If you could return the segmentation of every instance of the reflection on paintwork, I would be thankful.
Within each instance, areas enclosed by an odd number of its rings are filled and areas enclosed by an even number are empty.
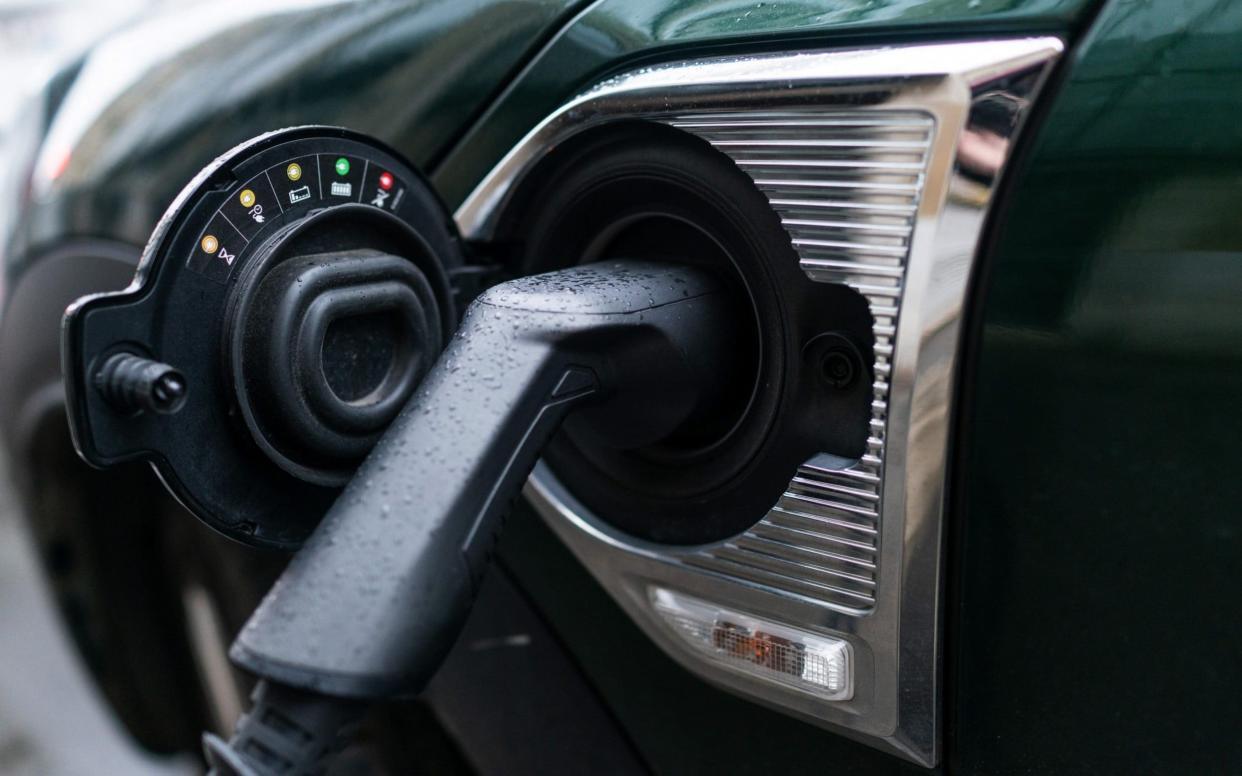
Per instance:
[[[1217,0],[1107,3],[1020,173],[977,297],[982,328],[966,378],[967,395],[959,445],[961,602],[955,689],[962,774],[989,774],[1017,762],[1025,772],[1212,773],[1238,769],[1238,691],[1242,620],[1239,616],[1242,480],[1238,475],[1238,444],[1242,437],[1242,122],[1238,121],[1242,78],[1242,3]]]
[[[803,0],[796,2],[756,2],[752,0],[684,0],[679,3],[660,0],[609,0],[591,12],[599,16],[598,27],[618,32],[639,29],[651,40],[668,41],[742,34],[785,33],[792,31],[839,29],[857,25],[874,25],[890,22],[905,24],[924,22],[943,24],[969,19],[1042,16],[1069,18],[1084,4],[1075,0],[1043,0],[1039,2],[1016,3],[1009,0]]]
[[[444,150],[574,0],[483,0],[469,4],[445,0],[368,3],[339,0],[280,0],[276,2],[212,2],[153,15],[93,51],[67,95],[42,148],[32,188],[37,217],[22,218],[9,266],[29,258],[22,246],[49,244],[68,234],[102,234],[140,246],[181,185],[215,157],[244,140],[274,128],[315,123],[343,125],[374,135],[401,149],[419,165],[428,165]]]
[[[637,60],[644,62],[677,60],[677,49],[693,48],[696,56],[708,53],[737,54],[740,38],[771,48],[774,37],[782,40],[781,48],[810,46],[817,49],[859,45],[859,33],[871,33],[871,40],[913,32],[926,33],[932,26],[947,40],[980,23],[1005,24],[1027,35],[1033,30],[1066,30],[1093,4],[1093,0],[807,0],[739,3],[710,0],[601,0],[580,15],[567,29],[557,36],[437,170],[432,181],[451,207],[457,207],[497,160],[544,116],[610,71],[616,71]]]

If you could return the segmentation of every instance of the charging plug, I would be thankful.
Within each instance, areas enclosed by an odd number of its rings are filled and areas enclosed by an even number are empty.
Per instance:
[[[262,710],[274,718],[295,718],[299,707],[327,699],[353,709],[356,701],[419,693],[440,664],[464,624],[507,511],[542,450],[570,412],[589,407],[599,434],[614,436],[618,445],[645,443],[672,434],[712,397],[737,324],[724,291],[709,274],[686,266],[615,261],[514,280],[487,291],[469,309],[455,337],[305,545],[247,623],[231,649],[233,661],[282,688],[290,708],[268,702]],[[293,763],[274,771],[238,747],[262,720],[252,711],[228,745],[214,738],[207,751],[221,773],[303,773]],[[320,757],[325,747],[314,744],[305,757]]]

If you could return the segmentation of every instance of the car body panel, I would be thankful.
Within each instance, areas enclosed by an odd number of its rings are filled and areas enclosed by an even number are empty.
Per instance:
[[[1235,569],[1242,547],[1237,443],[1242,437],[1242,308],[1242,222],[1235,211],[1242,198],[1242,125],[1237,120],[1242,83],[1242,6],[1203,1],[1176,4],[1112,3],[1101,14],[1015,175],[974,295],[974,335],[966,343],[955,501],[956,540],[949,556],[961,573],[949,592],[961,607],[948,635],[958,658],[949,680],[955,690],[954,757],[961,773],[1226,772],[1242,764],[1237,697],[1242,628],[1234,603],[1242,592]]]
[[[277,3],[204,3],[155,15],[106,38],[89,53],[55,114],[34,165],[27,219],[8,255],[10,276],[41,247],[69,236],[92,236],[143,244],[163,210],[194,173],[235,144],[278,127],[322,123],[349,126],[398,147],[419,166],[427,166],[439,157],[573,5],[573,0],[497,0],[372,3],[283,0]]]
[[[716,0],[660,1],[601,0],[583,11],[544,48],[435,171],[432,180],[451,207],[456,207],[503,154],[537,123],[578,92],[623,69],[678,59],[785,49],[839,47],[924,38],[952,39],[971,36],[1049,33],[1071,35],[1093,7],[1095,0],[932,0],[862,0],[799,2],[720,2]]]

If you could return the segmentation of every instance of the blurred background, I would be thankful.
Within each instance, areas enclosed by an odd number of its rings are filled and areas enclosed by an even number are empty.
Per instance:
[[[0,0],[0,82],[6,86],[5,99],[0,100],[0,151],[16,143],[15,135],[25,126],[19,119],[29,110],[31,97],[58,69],[76,61],[90,43],[112,30],[137,17],[142,11],[173,5],[167,0]],[[26,166],[6,153],[0,159],[0,192],[9,192]],[[12,214],[0,207],[0,239],[7,235],[11,226]]]
[[[14,499],[6,461],[0,461],[0,774],[7,776],[76,776],[80,774],[126,774],[175,775],[195,772],[190,762],[154,758],[135,746],[108,712],[55,614],[49,592]],[[7,91],[0,105],[0,189],[9,192],[27,166],[7,153],[26,126],[21,120],[33,94],[60,68],[72,64],[92,41],[154,7],[173,4],[146,0],[0,0],[0,79]],[[0,207],[0,238],[11,230],[13,214]]]

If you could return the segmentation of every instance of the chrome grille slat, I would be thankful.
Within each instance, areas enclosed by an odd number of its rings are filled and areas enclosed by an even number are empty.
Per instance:
[[[802,467],[814,472],[818,475],[823,474],[830,474],[843,479],[853,479],[858,480],[872,484],[879,484],[880,478],[876,475],[858,468],[843,469],[816,466],[813,462],[808,462]]]
[[[916,196],[921,187],[918,182],[909,184],[873,181],[860,181],[840,180],[832,181],[797,179],[765,179],[755,178],[755,182],[762,187],[770,187],[826,189],[838,189],[845,188],[855,190],[859,192],[892,192],[895,197],[897,192],[901,192]]]
[[[864,221],[843,221],[816,219],[782,218],[784,225],[816,229],[836,230],[887,233],[899,234],[904,238],[908,236],[909,230],[909,225],[881,223],[875,223]]]
[[[862,569],[873,577],[877,567],[874,556],[859,552],[857,547],[835,541],[833,536],[788,525],[782,525],[763,519],[743,538],[764,538],[818,553],[826,558],[831,558],[842,564]],[[849,554],[852,550],[855,554]]]
[[[869,541],[876,533],[872,523],[875,518],[862,514],[853,513],[843,508],[843,505],[827,500],[797,500],[794,493],[786,492],[776,504],[768,512],[766,518],[777,524],[786,524],[796,522],[810,529],[828,532],[826,535]]]
[[[730,577],[743,579],[762,586],[786,591],[818,600],[828,597],[835,600],[842,609],[851,608],[848,602],[853,602],[853,610],[857,612],[873,605],[873,595],[807,579],[800,575],[796,569],[783,573],[747,563],[741,563],[724,556],[714,556],[710,564],[702,562],[700,556],[692,556],[686,563]],[[760,557],[755,554],[746,557]]]
[[[908,246],[896,246],[886,243],[866,243],[820,239],[813,237],[798,237],[791,240],[794,246],[812,249],[821,248],[831,248],[833,254],[852,255],[863,255],[872,258],[876,256],[890,257],[902,257],[908,252]]]
[[[853,201],[847,200],[792,198],[772,198],[768,201],[780,211],[799,208],[816,209],[872,210],[882,214],[899,213],[903,216],[913,216],[917,209],[910,205],[871,203],[863,201]]]
[[[877,533],[875,525],[848,522],[833,514],[856,518],[862,518],[867,521],[874,521],[878,513],[874,510],[857,507],[843,502],[826,499],[820,499],[804,495],[788,489],[773,510],[781,510],[809,516],[863,533],[870,535]],[[821,514],[807,509],[823,509],[828,514]]]
[[[875,549],[870,537],[856,539],[829,532],[835,527],[819,518],[810,517],[797,513],[773,508],[766,519],[767,525],[798,530],[815,540],[863,553],[866,557],[875,558]],[[764,520],[758,525],[764,525]]]
[[[829,270],[819,271],[811,262],[803,261],[803,268],[812,279],[821,282],[835,282],[849,285],[857,290],[871,301],[872,296],[878,297],[883,301],[889,301],[891,297],[900,297],[900,288],[896,287],[879,286],[862,282],[852,281],[849,276],[844,277]]]
[[[833,482],[800,477],[795,477],[791,483],[792,487],[804,487],[812,491],[827,495],[848,498],[867,503],[879,503],[879,495],[873,489],[869,489],[839,485]]]
[[[818,270],[823,271],[840,271],[867,276],[874,276],[900,278],[904,275],[904,268],[899,266],[892,266],[862,263],[845,259],[831,259],[814,258],[806,260]]]
[[[868,596],[875,583],[856,579],[854,575],[848,575],[834,569],[795,559],[788,555],[771,553],[749,547],[743,548],[733,544],[725,544],[718,550],[718,554],[740,565],[809,582],[829,588],[847,591],[853,596]]]
[[[715,139],[710,142],[719,147],[829,148],[843,148],[916,150],[921,152],[925,146],[925,141],[907,141],[881,140],[872,138],[856,139],[778,138],[728,139],[730,140]]]
[[[749,534],[739,538],[733,545],[741,549],[751,549],[762,554],[788,559],[804,559],[805,564],[816,569],[821,573],[849,580],[868,588],[873,588],[875,584],[874,568],[856,567],[853,572],[840,569],[841,564],[849,565],[840,554],[826,552],[798,544],[771,538],[758,534]]]

